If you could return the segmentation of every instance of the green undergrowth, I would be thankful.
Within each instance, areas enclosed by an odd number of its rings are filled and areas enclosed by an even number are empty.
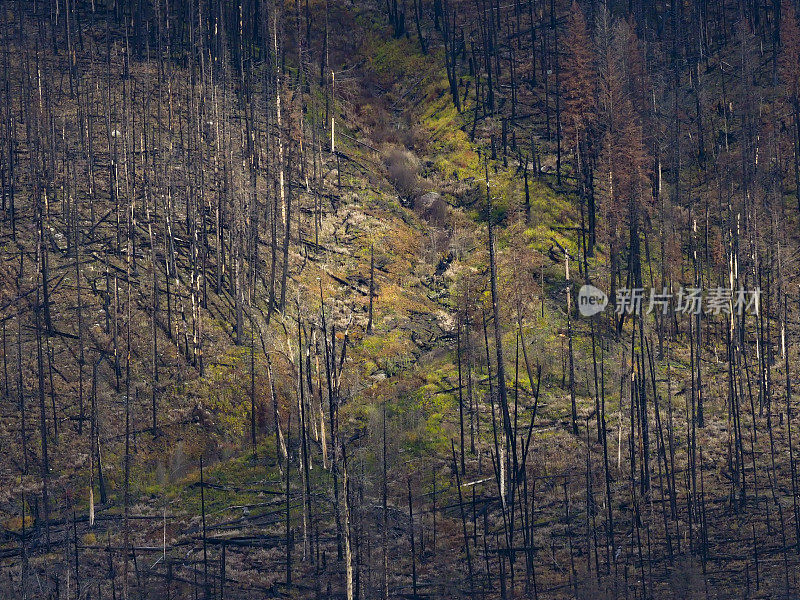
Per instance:
[[[255,457],[252,450],[243,450],[236,456],[211,464],[206,464],[203,470],[204,490],[206,513],[211,514],[237,510],[243,507],[258,509],[283,493],[285,486],[275,458],[274,436],[268,436],[259,443]],[[202,502],[199,483],[200,479],[199,461],[197,461],[192,471],[180,480],[170,483],[150,486],[144,492],[168,505],[173,512],[192,516],[201,514]]]
[[[375,30],[375,22],[367,23],[368,18],[360,18],[361,24],[369,27],[362,45],[362,51],[369,70],[376,76],[384,80],[407,81],[415,82],[431,69],[432,65],[440,64],[439,57],[431,56],[423,56],[419,51],[419,46],[416,41],[405,37],[396,38]]]
[[[470,106],[459,113],[454,107],[440,57],[421,55],[416,40],[383,35],[367,15],[355,17],[366,32],[360,48],[367,72],[382,86],[389,86],[390,102],[401,101],[407,90],[396,89],[396,81],[407,81],[419,86],[407,99],[421,142],[417,149],[425,166],[426,181],[436,189],[440,183],[448,204],[465,213],[477,233],[486,221],[485,176],[488,171],[498,252],[511,254],[521,245],[534,255],[545,280],[545,315],[540,313],[540,297],[531,298],[523,334],[532,368],[542,365],[538,420],[557,424],[536,433],[539,440],[559,435],[559,424],[570,418],[568,371],[565,376],[568,343],[563,285],[566,277],[560,247],[580,257],[578,197],[557,187],[550,176],[529,174],[530,222],[524,222],[525,183],[518,165],[490,159],[485,165],[480,141],[470,141]],[[376,242],[377,286],[373,335],[353,335],[349,354],[355,365],[348,375],[359,380],[359,391],[347,398],[341,409],[341,431],[349,437],[368,429],[370,442],[354,448],[370,468],[379,468],[380,423],[385,406],[395,460],[413,465],[433,456],[449,457],[451,443],[459,437],[458,367],[454,348],[422,354],[411,338],[408,321],[441,308],[419,292],[422,267],[416,267],[426,230],[407,208],[402,207],[380,172],[380,155],[353,140],[360,134],[355,124],[337,121],[337,146],[364,167],[376,170],[371,175],[358,166],[342,169],[341,178],[350,205],[372,219],[357,228],[350,257],[337,257],[337,276],[366,275],[371,241]],[[270,501],[269,490],[281,489],[281,475],[275,464],[274,439],[268,437],[259,446],[257,460],[244,447],[249,425],[249,349],[236,348],[213,365],[191,391],[215,416],[216,437],[241,449],[209,466],[204,474],[210,485],[206,490],[207,511],[212,512],[226,506],[254,505]],[[572,321],[576,395],[580,414],[587,415],[593,410],[592,349],[587,323],[576,316]],[[509,399],[515,400],[514,377],[519,378],[519,426],[527,427],[536,381],[531,381],[521,355],[515,364],[516,332],[505,313],[508,329],[503,336]],[[146,490],[191,514],[199,514],[199,473],[196,466],[179,480],[151,483]],[[480,445],[491,444],[491,414],[486,395],[486,371],[482,360],[475,361],[474,393],[480,404]],[[619,405],[619,392],[606,385],[606,410],[615,411]],[[485,274],[488,257],[481,253],[463,260]],[[593,273],[607,269],[607,256],[599,249],[590,266]],[[329,472],[315,467],[312,475],[315,485],[328,485]],[[607,362],[618,360],[617,343],[605,348]],[[671,376],[677,380],[684,370],[677,355]],[[292,402],[290,387],[279,392],[283,405]],[[312,269],[303,275],[310,288],[318,272]],[[572,263],[574,281],[579,279],[577,264]],[[315,448],[313,460],[319,468],[321,459]],[[666,378],[664,368],[659,366],[658,377]],[[260,395],[266,382],[259,380]]]

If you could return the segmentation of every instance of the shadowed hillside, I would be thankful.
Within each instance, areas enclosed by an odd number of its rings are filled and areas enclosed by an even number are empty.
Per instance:
[[[0,0],[0,394],[0,596],[11,598],[642,598],[792,598],[797,595],[800,542],[796,409],[800,156],[800,34],[794,2],[720,3],[411,0],[407,2],[218,0]],[[606,308],[587,316],[589,294]]]

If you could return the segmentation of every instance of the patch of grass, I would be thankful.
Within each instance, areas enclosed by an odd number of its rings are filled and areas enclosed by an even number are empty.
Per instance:
[[[364,337],[356,351],[359,356],[364,356],[369,362],[385,372],[387,376],[391,376],[408,367],[411,360],[411,354],[414,346],[401,330],[396,329],[383,334],[378,333]]]
[[[282,487],[280,474],[275,464],[275,446],[273,436],[268,436],[257,446],[257,456],[255,460],[251,451],[247,451],[236,457],[205,467],[204,472],[206,512],[211,513],[232,507],[264,502],[267,491],[280,491]],[[164,497],[174,510],[187,515],[199,515],[201,511],[200,475],[199,463],[194,470],[178,482],[152,487],[151,491],[155,496]]]
[[[249,349],[244,347],[235,347],[230,349],[225,357],[217,364],[208,366],[205,376],[195,382],[194,391],[205,407],[214,412],[217,426],[227,437],[239,438],[244,435],[248,423],[250,407],[249,396]]]
[[[422,104],[426,107],[419,117],[420,125],[428,142],[428,152],[433,155],[434,168],[443,178],[467,179],[471,177],[479,178],[481,174],[481,167],[479,156],[462,127],[463,114],[458,113],[446,88],[446,82],[441,80],[428,88],[428,99]]]
[[[417,42],[404,37],[398,38],[382,35],[381,32],[371,31],[364,43],[363,54],[367,59],[367,68],[381,79],[394,81],[399,80],[416,80],[420,74],[428,70],[432,61],[428,59],[419,53]]]

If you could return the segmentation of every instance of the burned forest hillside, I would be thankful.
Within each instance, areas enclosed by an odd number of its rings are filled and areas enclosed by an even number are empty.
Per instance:
[[[800,7],[796,1],[672,0],[0,0],[0,599],[317,599],[791,599],[800,596],[800,271]]]

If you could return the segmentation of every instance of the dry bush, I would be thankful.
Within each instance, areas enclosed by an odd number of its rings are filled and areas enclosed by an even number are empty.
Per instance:
[[[612,600],[614,597],[613,591],[601,582],[598,582],[593,573],[582,572],[578,577],[574,595],[577,600]]]
[[[686,557],[677,561],[674,569],[670,575],[669,582],[674,598],[685,600],[689,600],[705,598],[705,584],[701,566],[693,557]]]
[[[380,145],[392,145],[404,147],[417,150],[424,141],[425,137],[419,126],[412,122],[411,118],[407,115],[394,116],[382,107],[371,103],[369,113],[364,115],[364,120],[368,123],[372,139]]]
[[[402,199],[410,201],[422,191],[423,187],[423,183],[420,176],[421,166],[420,161],[413,152],[397,147],[393,147],[386,153],[385,162],[388,178]]]
[[[446,201],[437,192],[429,192],[418,197],[414,201],[414,210],[419,216],[427,221],[432,225],[438,227],[446,227],[449,223],[450,208]]]

